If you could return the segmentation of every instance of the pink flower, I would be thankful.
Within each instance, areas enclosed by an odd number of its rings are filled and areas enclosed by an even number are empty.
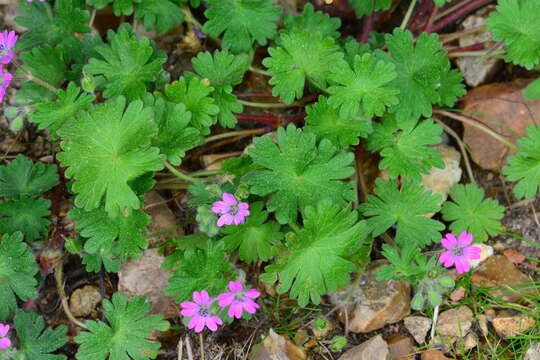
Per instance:
[[[11,82],[13,77],[11,73],[7,72],[3,72],[2,68],[0,66],[0,101],[1,103],[4,99],[6,92],[6,90],[9,86]]]
[[[11,326],[0,323],[0,350],[3,350],[8,348],[11,346],[11,342],[9,338],[7,336],[8,331],[9,331]]]
[[[230,306],[228,312],[229,317],[241,318],[244,310],[253,315],[260,306],[252,300],[260,296],[260,293],[255,289],[243,290],[243,285],[239,282],[229,282],[228,287],[230,291],[217,296],[219,306],[222,307]]]
[[[0,63],[4,64],[8,64],[12,60],[13,56],[13,49],[18,38],[15,31],[10,31],[6,30],[0,33]]]
[[[230,225],[234,223],[236,225],[243,224],[246,216],[250,215],[249,204],[244,202],[238,203],[238,202],[234,195],[227,193],[223,193],[222,197],[222,201],[217,201],[213,203],[212,212],[216,213],[221,215],[218,220],[217,224],[220,228],[224,225]]]
[[[25,0],[28,2],[33,2],[33,0]],[[45,2],[45,0],[39,0],[39,2]]]
[[[200,333],[206,325],[211,331],[216,331],[219,325],[223,324],[222,320],[217,316],[211,313],[211,305],[214,300],[210,299],[207,291],[203,290],[199,294],[196,290],[193,294],[193,298],[194,302],[185,301],[180,304],[182,308],[181,314],[186,317],[191,317],[188,326],[189,330],[194,328],[196,333]]]
[[[447,234],[441,241],[442,246],[448,250],[441,254],[438,261],[444,263],[445,268],[448,268],[454,265],[458,274],[461,274],[469,271],[470,267],[469,260],[480,259],[481,248],[476,246],[470,246],[473,239],[473,235],[466,232],[462,232],[457,239],[453,234]]]

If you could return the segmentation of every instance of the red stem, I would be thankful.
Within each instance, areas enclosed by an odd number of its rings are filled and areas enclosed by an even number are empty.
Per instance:
[[[250,97],[256,97],[267,98],[271,98],[275,97],[271,94],[269,93],[235,93],[236,96],[241,98]]]
[[[483,43],[477,43],[468,46],[462,47],[452,48],[448,50],[448,53],[458,52],[469,51],[484,50],[485,48],[485,44]]]
[[[415,15],[408,24],[413,25],[420,20],[420,19],[424,14],[424,13],[428,11],[429,7],[429,6],[433,4],[433,1],[431,0],[423,0],[415,14]]]
[[[433,23],[434,18],[437,12],[437,6],[434,5],[436,4],[433,4],[429,16],[427,20],[424,28],[424,32],[429,34],[430,33],[432,32],[431,28]]]
[[[364,18],[363,29],[360,37],[359,40],[360,43],[366,43],[368,42],[370,33],[373,27],[374,18],[374,14],[372,14]]]
[[[442,19],[437,23],[430,28],[430,32],[436,32],[442,29],[470,12],[475,10],[495,0],[474,0],[464,5],[462,8]]]
[[[245,114],[234,114],[237,119],[239,120],[255,122],[271,124],[279,124],[283,122],[297,122],[301,121],[305,118],[306,114],[302,114],[286,115],[267,115]]]

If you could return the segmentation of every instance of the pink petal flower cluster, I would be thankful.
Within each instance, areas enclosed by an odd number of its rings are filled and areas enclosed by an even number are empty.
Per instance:
[[[470,271],[470,260],[475,260],[480,258],[481,248],[476,246],[471,246],[473,239],[473,235],[463,231],[457,238],[451,233],[447,234],[441,241],[442,246],[448,250],[440,255],[438,261],[443,263],[446,268],[455,266],[457,275]]]
[[[1,103],[4,99],[7,89],[12,81],[13,76],[10,72],[4,71],[3,66],[9,64],[13,58],[14,54],[13,50],[17,41],[18,37],[14,31],[6,30],[0,33],[0,101]]]
[[[236,225],[243,224],[246,217],[250,215],[249,207],[249,203],[242,202],[238,203],[238,201],[234,195],[227,193],[223,193],[222,197],[222,201],[217,201],[213,203],[212,212],[221,215],[217,222],[217,226],[221,227],[225,225]]]
[[[32,0],[26,0],[26,1],[31,3],[32,2],[34,1]],[[45,2],[45,0],[39,0],[39,2]]]
[[[0,323],[0,350],[4,350],[10,347],[11,346],[11,342],[7,335],[10,329],[10,326],[2,323]]]
[[[229,317],[238,319],[242,317],[244,310],[253,315],[260,306],[252,300],[260,296],[260,293],[255,289],[244,290],[243,285],[239,282],[229,282],[228,288],[231,292],[226,292],[219,295],[215,299],[210,299],[209,294],[204,289],[200,292],[196,291],[192,294],[193,302],[185,301],[180,304],[182,308],[181,313],[182,316],[191,318],[188,323],[188,329],[194,329],[195,333],[199,333],[206,327],[212,331],[216,331],[218,327],[223,324],[221,318],[215,313],[216,309],[212,309],[212,303],[218,299],[218,306],[222,309],[229,307],[228,313]]]

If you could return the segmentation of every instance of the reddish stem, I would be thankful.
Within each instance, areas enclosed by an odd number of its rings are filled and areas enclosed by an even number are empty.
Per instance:
[[[272,94],[268,93],[235,93],[236,96],[241,98],[250,97],[271,98],[275,98]]]
[[[436,4],[433,4],[429,16],[427,20],[424,28],[424,32],[429,34],[430,33],[432,32],[431,28],[433,23],[434,18],[437,12],[437,6],[434,5]]]
[[[462,8],[442,19],[437,23],[430,28],[430,32],[436,32],[440,30],[457,20],[461,17],[493,1],[494,0],[474,0],[464,5]]]
[[[428,11],[429,7],[429,6],[433,4],[433,0],[423,0],[420,4],[420,5],[414,16],[408,24],[413,25],[420,20],[421,17]]]
[[[255,122],[271,124],[279,124],[282,122],[297,122],[301,121],[305,118],[306,114],[300,113],[302,114],[286,115],[267,115],[245,114],[234,114],[237,119],[239,120]]]
[[[374,19],[374,14],[372,14],[364,18],[364,20],[362,32],[360,37],[358,41],[361,43],[366,43],[368,42],[370,33],[373,27]]]
[[[483,43],[475,43],[477,44],[468,45],[470,46],[459,47],[448,49],[448,53],[458,52],[471,51],[484,50],[485,48],[485,44]]]

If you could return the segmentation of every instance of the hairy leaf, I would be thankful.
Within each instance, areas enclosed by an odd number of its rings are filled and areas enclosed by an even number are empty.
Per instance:
[[[284,24],[286,29],[290,31],[294,29],[304,30],[310,33],[320,32],[323,38],[326,37],[331,37],[335,39],[340,38],[340,33],[337,31],[341,25],[341,20],[338,18],[334,18],[321,11],[315,11],[314,7],[311,3],[307,3],[304,7],[302,14],[295,16],[287,12],[284,17]]]
[[[57,184],[59,180],[56,165],[49,165],[39,162],[34,163],[29,159],[20,153],[11,163],[0,167],[0,196],[9,199],[17,199],[27,197],[34,197],[49,190]]]
[[[12,201],[0,201],[0,232],[5,234],[12,233],[19,231],[23,233],[26,241],[32,241],[42,236],[47,234],[50,221],[44,217],[50,216],[50,201],[45,199],[21,198],[23,199]]]

